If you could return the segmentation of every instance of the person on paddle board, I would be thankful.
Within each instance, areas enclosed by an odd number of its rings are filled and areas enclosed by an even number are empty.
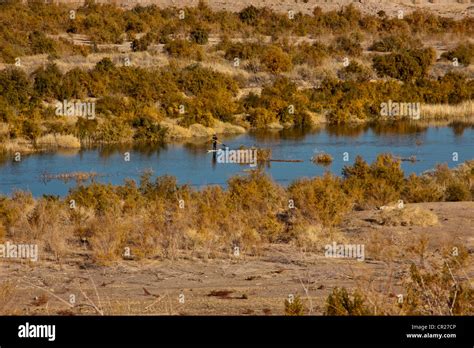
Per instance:
[[[217,134],[214,134],[212,137],[212,143],[213,151],[215,152],[217,150],[217,146],[218,140]]]

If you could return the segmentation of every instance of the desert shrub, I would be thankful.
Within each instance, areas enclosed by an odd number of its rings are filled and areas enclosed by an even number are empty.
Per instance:
[[[248,121],[255,127],[262,128],[278,120],[281,124],[302,127],[306,127],[311,125],[312,121],[308,111],[309,98],[302,92],[298,91],[295,83],[284,77],[280,77],[275,80],[273,84],[266,85],[263,89],[260,97],[251,93],[241,101],[243,108],[247,110],[249,114]]]
[[[2,228],[4,228],[3,232],[5,237],[9,232],[10,228],[14,226],[14,225],[19,219],[22,212],[21,205],[23,199],[14,199],[8,198],[4,196],[0,196],[0,221],[2,224]],[[32,202],[31,195],[28,200],[31,205]]]
[[[172,40],[165,44],[164,49],[171,57],[178,58],[185,58],[192,59],[200,61],[204,58],[204,54],[203,50],[195,43],[192,43],[187,40],[181,39]]]
[[[233,225],[233,218],[239,218],[235,216],[233,211],[226,206],[227,194],[221,187],[215,186],[208,186],[201,191],[193,193],[191,201],[192,206],[187,208],[191,210],[192,222],[192,227],[186,232],[186,238],[188,242],[188,246],[194,250],[199,247],[204,248],[207,255],[219,248],[224,247],[228,247],[234,242],[235,234],[235,229]]]
[[[101,73],[105,73],[114,72],[115,70],[115,65],[108,56],[104,58],[95,64],[94,70]]]
[[[82,207],[91,208],[95,210],[97,214],[102,215],[110,211],[120,211],[120,200],[113,186],[109,184],[108,185],[96,183],[93,183],[87,186],[80,185],[70,190],[69,194],[66,198],[66,201],[74,200],[76,207]]]
[[[420,268],[413,263],[410,268],[410,278],[405,285],[406,297],[401,308],[406,315],[471,315],[474,311],[474,291],[467,281],[462,280],[462,266],[461,257],[450,256],[447,260],[445,259],[442,265],[434,265],[434,271],[422,266]]]
[[[125,252],[125,248],[129,247],[126,242],[128,233],[133,226],[127,220],[119,218],[112,214],[108,213],[93,220],[93,223],[90,223],[91,235],[88,239],[92,252],[94,262],[105,265],[109,264],[111,261],[115,261],[121,259]]]
[[[40,54],[45,53],[49,54],[54,55],[56,54],[55,43],[53,40],[48,38],[43,32],[37,31],[33,31],[29,36],[29,40],[31,49],[33,54]]]
[[[204,45],[207,44],[209,35],[209,33],[206,29],[199,27],[194,29],[193,29],[190,34],[191,41],[195,43],[200,45]]]
[[[239,12],[239,17],[241,21],[247,24],[252,25],[256,25],[261,15],[261,10],[252,5],[245,8]]]
[[[300,316],[304,315],[305,309],[300,297],[296,296],[295,298],[290,301],[289,299],[286,299],[284,303],[284,309],[285,315],[290,316]]]
[[[88,73],[78,68],[74,68],[63,75],[61,83],[61,87],[58,92],[57,99],[61,100],[68,99],[81,99],[85,98],[89,96],[89,77]]]
[[[404,178],[404,174],[400,166],[400,160],[396,159],[390,154],[381,154],[377,156],[376,160],[370,167],[371,175],[375,178],[384,180],[391,186],[398,190],[402,188]]]
[[[291,60],[288,54],[283,51],[280,47],[276,46],[270,46],[265,49],[260,58],[262,64],[266,69],[268,71],[275,74],[291,70],[292,66]]]
[[[473,82],[468,80],[466,76],[462,74],[453,72],[449,72],[442,77],[439,82],[438,89],[437,93],[441,95],[436,99],[444,103],[459,103],[464,100],[472,99],[474,94]]]
[[[232,121],[234,115],[237,111],[237,105],[229,91],[222,89],[217,90],[210,90],[197,97],[192,99],[189,104],[189,112],[180,123],[187,125],[194,123],[198,123],[207,126],[213,126],[215,118],[224,121]]]
[[[133,52],[142,51],[146,51],[148,47],[152,42],[153,40],[152,35],[151,35],[148,33],[139,39],[135,38],[132,42],[131,47]]]
[[[362,51],[362,47],[357,37],[352,36],[350,37],[345,36],[341,36],[336,38],[334,45],[334,50],[341,52],[350,56],[357,56],[361,55]]]
[[[30,97],[31,93],[31,85],[25,72],[17,68],[8,68],[0,71],[0,98],[5,100],[9,104],[15,107],[24,106],[28,101]]]
[[[389,36],[382,37],[379,41],[375,41],[369,48],[369,50],[381,52],[393,52],[402,50],[407,49],[415,49],[423,46],[419,39],[414,39],[407,35],[387,35]]]
[[[104,143],[113,143],[130,142],[133,138],[133,131],[132,127],[125,122],[117,120],[111,119],[107,119],[98,124],[93,137],[95,142]]]
[[[242,225],[254,229],[257,234],[270,241],[274,241],[280,239],[285,230],[283,223],[277,219],[276,212],[284,205],[285,195],[284,190],[273,182],[269,177],[259,170],[255,170],[246,176],[234,176],[228,182],[228,195],[227,206],[239,215],[242,219]],[[255,214],[256,210],[260,214]]]
[[[353,81],[360,82],[364,82],[369,81],[372,77],[372,73],[370,69],[352,60],[349,65],[338,71],[338,77],[343,80]]]
[[[434,49],[411,50],[405,51],[401,53],[394,53],[387,55],[373,57],[373,66],[379,76],[387,76],[404,81],[412,81],[426,76],[430,67],[434,61],[435,55]]]
[[[358,155],[353,166],[344,166],[342,174],[345,179],[344,184],[345,191],[354,199],[359,208],[377,207],[399,199],[404,181],[404,174],[400,167],[400,161],[396,159],[391,154],[380,154],[370,166]]]
[[[474,60],[474,44],[470,43],[466,43],[468,44],[462,44],[458,45],[455,49],[445,52],[441,55],[441,57],[449,60],[452,61],[456,58],[457,58],[458,62],[464,65],[468,65],[472,63]]]
[[[27,119],[23,121],[21,131],[22,135],[35,142],[38,137],[42,134],[41,126],[39,120],[35,118],[31,118],[33,119]]]
[[[178,82],[179,87],[187,94],[190,95],[199,96],[206,93],[211,90],[219,89],[223,89],[228,91],[234,95],[237,93],[239,86],[234,78],[208,68],[205,68],[197,64],[195,64],[187,67],[179,73]]]
[[[225,49],[225,58],[229,60],[234,60],[235,58],[244,59],[249,59],[258,57],[261,53],[263,47],[261,44],[252,42],[246,43],[242,43],[238,42],[236,43],[232,43],[227,45]]]
[[[443,191],[436,183],[432,178],[425,176],[418,176],[412,173],[407,179],[405,184],[403,190],[402,196],[405,201],[414,203],[423,202],[433,202],[440,201],[443,197]]]
[[[312,179],[304,179],[298,180],[289,186],[288,191],[289,196],[293,199],[296,206],[303,219],[309,222],[318,222],[326,227],[330,227],[338,225],[346,213],[351,210],[351,198],[343,192],[340,179],[327,172],[323,177],[319,177]]]
[[[293,64],[307,64],[314,67],[321,65],[323,61],[328,55],[328,48],[320,43],[316,42],[311,45],[307,43],[303,43],[300,45],[294,46],[291,51]]]
[[[161,126],[154,120],[147,117],[139,117],[133,120],[132,124],[135,129],[135,133],[133,136],[134,140],[141,141],[156,143],[160,143],[164,140],[167,130]]]
[[[370,310],[365,303],[364,297],[359,291],[355,291],[352,295],[348,293],[345,288],[337,288],[336,286],[331,294],[327,297],[326,301],[326,305],[324,315],[333,316],[352,316],[369,315],[373,314]]]
[[[253,108],[249,110],[249,114],[247,118],[247,119],[253,127],[258,128],[264,128],[268,126],[268,125],[277,121],[276,115],[267,109],[266,108],[256,107],[258,108]]]
[[[70,226],[61,225],[63,221],[67,220],[66,210],[64,210],[61,202],[49,199],[42,199],[37,201],[35,207],[28,216],[28,227],[22,229],[23,238],[42,242],[44,251],[53,254],[56,260],[65,256],[68,250],[68,238],[71,238],[72,232]]]
[[[199,124],[206,127],[213,127],[215,123],[215,120],[212,113],[208,110],[202,101],[196,98],[195,98],[190,106],[189,111],[179,121],[180,126],[188,127],[194,124]]]
[[[450,202],[455,201],[471,201],[472,199],[471,193],[467,184],[458,180],[456,180],[451,182],[446,186],[445,195],[445,200]]]
[[[55,97],[59,95],[59,91],[61,84],[62,75],[61,73],[55,64],[49,64],[44,68],[39,68],[33,73],[34,79],[33,89],[36,93],[38,95],[42,97],[51,98]]]

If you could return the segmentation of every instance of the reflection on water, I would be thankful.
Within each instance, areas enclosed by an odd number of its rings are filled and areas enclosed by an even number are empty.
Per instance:
[[[439,163],[447,163],[450,167],[474,158],[474,124],[470,122],[432,122],[426,123],[409,121],[330,126],[322,126],[311,129],[288,129],[277,131],[253,131],[248,134],[223,137],[218,139],[233,150],[242,145],[248,147],[255,146],[272,149],[272,159],[291,160],[303,160],[303,163],[287,162],[273,162],[264,169],[276,181],[285,185],[298,178],[320,175],[327,170],[339,175],[345,165],[353,163],[356,156],[360,155],[371,163],[379,153],[391,153],[402,158],[417,157],[417,162],[402,162],[402,167],[408,175],[413,172],[419,173],[432,168]],[[175,175],[180,183],[188,183],[197,187],[215,184],[224,185],[231,176],[244,173],[249,169],[246,165],[216,163],[211,154],[206,151],[211,148],[210,138],[192,142],[167,144],[127,144],[100,146],[74,151],[47,152],[23,157],[21,162],[13,162],[12,158],[0,154],[0,193],[11,193],[14,189],[30,190],[35,195],[64,195],[74,183],[55,180],[41,183],[40,177],[45,174],[59,174],[75,172],[89,173],[94,172],[99,175],[98,181],[120,184],[128,178],[138,181],[141,174],[151,168],[155,175]],[[310,160],[317,152],[325,152],[331,155],[335,161],[326,168],[315,165]],[[452,162],[452,152],[459,153],[459,162]],[[130,153],[130,161],[125,161],[124,156],[126,152]],[[349,157],[349,161],[344,161],[345,152]]]
[[[454,135],[458,136],[462,136],[463,135],[465,130],[468,129],[474,129],[474,123],[470,122],[462,121],[454,121],[449,124],[449,127],[451,127],[453,131]]]

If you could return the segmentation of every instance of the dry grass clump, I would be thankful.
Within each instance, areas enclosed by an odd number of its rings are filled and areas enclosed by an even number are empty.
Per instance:
[[[37,146],[42,147],[68,148],[80,148],[81,146],[79,139],[72,135],[50,134],[41,137],[36,140]]]
[[[320,252],[323,250],[326,245],[331,244],[337,240],[339,244],[347,241],[347,237],[338,229],[333,227],[324,227],[318,224],[314,225],[300,224],[293,227],[293,232],[295,240],[296,245],[301,248],[305,251]]]
[[[30,244],[36,243],[42,246],[41,251],[49,254],[56,260],[60,259],[68,253],[70,247],[69,243],[72,233],[72,226],[68,221],[68,215],[63,203],[55,199],[42,198],[34,202],[32,208],[28,211],[21,214],[11,230],[11,237],[19,241]]]
[[[474,103],[471,99],[457,104],[421,104],[421,117],[424,119],[449,119],[461,117],[466,118],[472,118],[474,115]]]
[[[35,150],[32,143],[29,141],[23,138],[15,138],[17,139],[12,139],[6,140],[1,143],[0,144],[0,149],[1,149],[6,152],[10,152],[13,153],[18,152],[22,154],[25,154],[35,152]]]
[[[1,312],[3,316],[4,315],[8,312],[8,307],[13,300],[16,287],[16,286],[17,285],[12,282],[8,281],[3,281],[5,282],[0,283],[0,314]]]
[[[413,226],[428,227],[437,225],[439,223],[438,218],[434,213],[426,209],[420,207],[414,206],[408,206],[402,209],[396,209],[388,211],[380,211],[380,224],[388,226]]]
[[[60,180],[66,183],[72,180],[76,181],[77,183],[81,183],[90,180],[94,180],[97,176],[98,178],[99,174],[94,172],[73,172],[69,173],[61,173],[57,174],[43,173],[40,178],[44,181],[56,180]]]
[[[330,154],[324,153],[320,153],[314,156],[313,155],[312,162],[315,164],[326,166],[330,165],[332,163],[333,159],[333,158]]]
[[[3,222],[0,221],[0,243],[4,243],[6,236],[6,229],[3,223]]]

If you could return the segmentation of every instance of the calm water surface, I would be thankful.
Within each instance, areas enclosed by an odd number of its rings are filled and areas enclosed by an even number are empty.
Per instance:
[[[289,130],[274,132],[258,132],[220,139],[228,146],[235,149],[242,145],[272,148],[272,159],[294,159],[305,160],[301,163],[288,163],[272,162],[265,170],[275,180],[285,186],[299,177],[309,177],[323,174],[327,170],[339,175],[344,165],[353,163],[356,155],[360,155],[369,162],[373,161],[379,153],[389,152],[397,156],[406,157],[415,155],[419,161],[415,162],[402,162],[402,166],[406,174],[419,173],[431,169],[438,163],[447,163],[451,168],[466,160],[474,159],[474,128],[472,124],[459,123],[448,126],[423,126],[411,123],[393,125],[324,127],[318,130],[304,131]],[[163,146],[109,146],[78,151],[45,153],[26,156],[19,162],[15,162],[10,158],[4,158],[0,163],[0,193],[9,194],[15,190],[29,190],[37,197],[45,194],[66,195],[70,187],[77,185],[74,181],[66,183],[56,179],[46,182],[41,178],[45,174],[56,174],[72,172],[95,172],[101,175],[96,181],[117,184],[121,184],[127,177],[139,181],[140,176],[145,170],[152,169],[155,175],[174,175],[180,184],[187,183],[197,187],[212,184],[225,185],[227,180],[235,174],[244,173],[248,166],[233,164],[213,164],[212,155],[207,152],[211,145],[204,141],[200,143],[170,144]],[[330,154],[335,159],[329,167],[323,167],[313,164],[310,160],[315,153],[323,151]],[[459,163],[452,162],[453,152],[457,152],[459,156]],[[130,162],[124,161],[124,152],[130,152]],[[345,152],[349,153],[349,162],[343,162]]]

